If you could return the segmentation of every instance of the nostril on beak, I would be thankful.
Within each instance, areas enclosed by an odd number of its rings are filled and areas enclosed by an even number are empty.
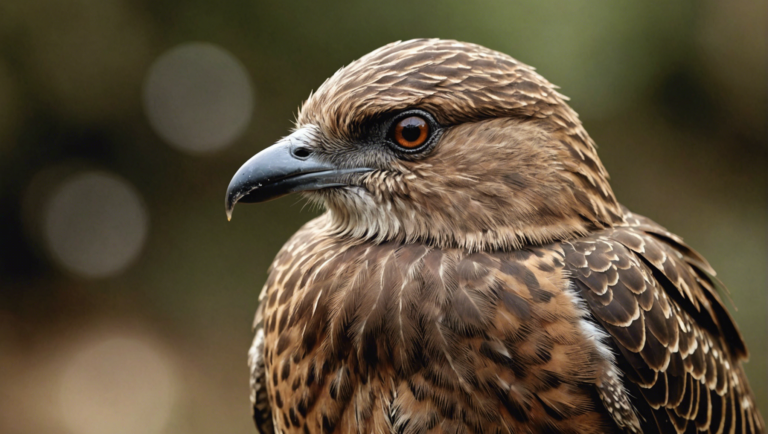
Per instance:
[[[304,160],[308,158],[312,155],[313,151],[313,150],[307,147],[302,146],[299,146],[292,148],[290,152],[293,157],[302,160]]]

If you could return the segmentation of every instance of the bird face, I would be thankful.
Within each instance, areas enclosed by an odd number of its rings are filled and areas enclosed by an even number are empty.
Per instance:
[[[509,56],[472,44],[432,39],[393,43],[379,49],[348,65],[329,79],[303,104],[293,133],[253,157],[236,173],[227,191],[226,205],[229,216],[236,202],[259,202],[298,191],[327,208],[328,230],[340,236],[373,241],[423,242],[440,247],[454,247],[468,250],[511,249],[554,241],[622,222],[622,213],[607,182],[607,175],[595,151],[595,147],[575,114],[550,82]]]

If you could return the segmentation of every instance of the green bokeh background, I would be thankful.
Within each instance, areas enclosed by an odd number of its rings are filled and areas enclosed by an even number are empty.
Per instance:
[[[163,433],[253,432],[249,415],[246,357],[253,314],[269,263],[284,241],[315,214],[293,196],[257,206],[239,206],[233,222],[227,223],[223,206],[225,187],[242,162],[286,133],[301,101],[339,67],[388,42],[419,37],[439,37],[474,42],[512,55],[560,86],[595,140],[620,202],[676,232],[709,260],[731,291],[732,309],[753,355],[746,368],[763,415],[768,414],[766,197],[768,144],[766,138],[766,6],[763,1],[588,2],[556,1],[290,2],[174,0],[5,0],[0,5],[0,387],[0,432],[74,432],[57,417],[57,369],[81,334],[102,328],[136,330],[167,352],[179,389]],[[139,192],[149,212],[149,235],[139,258],[122,274],[104,279],[84,279],[57,267],[38,235],[24,197],[37,173],[61,165],[106,170],[127,179]],[[255,105],[250,126],[228,147],[209,154],[189,155],[168,146],[152,131],[142,105],[142,84],[155,58],[181,43],[210,42],[232,53],[245,66],[253,86]]]

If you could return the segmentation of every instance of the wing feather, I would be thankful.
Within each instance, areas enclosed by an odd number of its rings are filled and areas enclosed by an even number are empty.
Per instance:
[[[741,365],[747,354],[743,339],[715,289],[718,285],[711,267],[704,258],[684,244],[681,239],[644,217],[628,213],[628,226],[599,232],[588,237],[564,243],[566,263],[576,287],[587,303],[595,319],[612,336],[626,380],[635,385],[627,389],[639,391],[639,396],[634,396],[635,403],[643,412],[645,432],[669,430],[680,433],[691,431],[712,432],[763,432],[763,422],[757,411]]]
[[[265,335],[263,325],[263,303],[259,304],[254,322],[254,339],[248,353],[248,363],[250,371],[250,397],[252,408],[252,414],[257,430],[261,434],[273,434],[274,430],[271,407],[269,401],[267,389],[267,380],[264,356],[264,343]]]

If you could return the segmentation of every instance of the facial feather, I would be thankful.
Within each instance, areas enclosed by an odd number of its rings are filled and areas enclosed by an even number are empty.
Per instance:
[[[298,117],[297,128],[310,128],[315,136],[316,152],[340,167],[354,167],[363,164],[376,170],[353,178],[348,187],[304,193],[330,210],[333,231],[346,236],[373,241],[423,242],[438,247],[457,247],[472,251],[493,249],[510,250],[529,244],[542,244],[622,223],[622,215],[593,144],[576,115],[553,86],[530,67],[499,53],[471,44],[437,40],[419,40],[387,45],[338,71],[305,102]],[[434,147],[422,154],[401,156],[370,142],[366,134],[372,124],[407,109],[424,109],[436,118],[442,129]]]

